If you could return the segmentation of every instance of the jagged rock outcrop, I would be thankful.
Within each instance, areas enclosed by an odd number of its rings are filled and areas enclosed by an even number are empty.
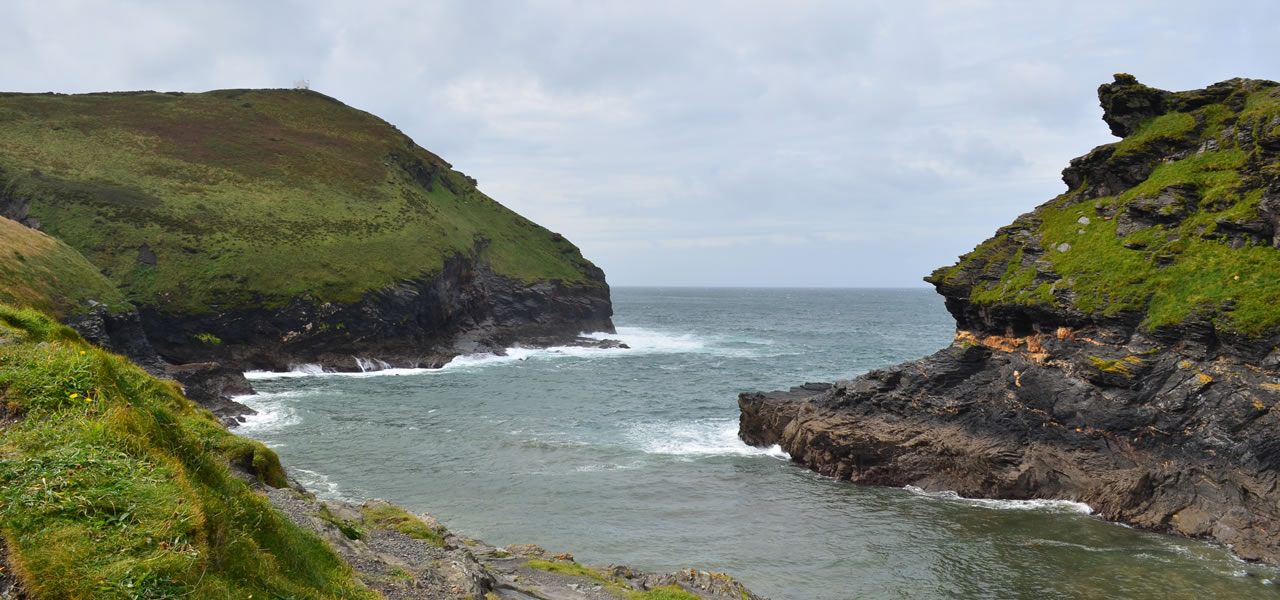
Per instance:
[[[1280,163],[1273,140],[1280,136],[1280,84],[1239,78],[1190,92],[1165,92],[1143,86],[1128,75],[1099,88],[1106,123],[1125,140],[1098,148],[1071,163],[1062,175],[1070,190],[1020,218],[952,265],[929,276],[957,323],[955,343],[932,356],[833,384],[811,384],[785,392],[741,394],[741,438],[755,445],[779,444],[798,462],[835,478],[876,485],[910,485],[980,497],[1069,499],[1088,503],[1100,516],[1149,529],[1224,542],[1243,558],[1280,563],[1280,310],[1280,247],[1276,241]]]

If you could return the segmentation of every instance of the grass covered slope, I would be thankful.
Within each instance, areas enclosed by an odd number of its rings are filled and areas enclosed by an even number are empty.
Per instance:
[[[1276,234],[1280,219],[1280,87],[1275,82],[1235,79],[1194,91],[1171,93],[1144,86],[1131,76],[1117,74],[1115,82],[1100,87],[1105,119],[1122,139],[1072,161],[1062,175],[1070,190],[1018,219],[951,266],[939,269],[926,279],[937,286],[963,328],[977,327],[1022,329],[1028,312],[1067,321],[1110,319],[1135,322],[1148,329],[1206,319],[1218,330],[1250,338],[1280,333],[1280,251]]]
[[[103,304],[111,311],[119,311],[131,308],[122,295],[101,273],[73,248],[38,231],[30,229],[12,220],[0,216],[0,303],[30,307],[62,318],[86,311],[91,300]]]
[[[13,571],[31,598],[369,598],[374,596],[353,581],[349,570],[319,538],[292,525],[246,482],[230,474],[228,463],[268,484],[284,485],[284,476],[275,453],[259,443],[229,434],[206,412],[180,396],[174,383],[157,380],[118,356],[95,349],[70,330],[36,311],[0,305],[0,534]]]
[[[279,306],[301,295],[317,302],[349,303],[398,281],[435,274],[449,256],[480,250],[495,273],[523,282],[554,280],[594,287],[604,283],[572,243],[501,206],[477,190],[474,182],[385,122],[318,93],[305,90],[226,90],[195,94],[142,92],[69,95],[0,94],[0,203],[27,204],[43,230],[75,247],[137,303],[172,313],[200,313],[208,310]]]

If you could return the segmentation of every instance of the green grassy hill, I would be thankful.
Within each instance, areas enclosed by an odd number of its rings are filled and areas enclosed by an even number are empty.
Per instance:
[[[1018,307],[1041,308],[1040,315],[1056,313],[1071,319],[1133,319],[1150,328],[1181,323],[1192,318],[1209,320],[1220,330],[1253,337],[1280,332],[1280,255],[1276,234],[1280,219],[1280,85],[1267,81],[1234,79],[1199,90],[1173,93],[1146,87],[1127,75],[1116,75],[1116,82],[1100,88],[1105,118],[1122,141],[1098,147],[1063,171],[1070,190],[1018,219],[966,255],[954,266],[939,269],[926,279],[939,287],[964,328],[979,315],[1018,314]]]
[[[120,292],[92,265],[73,248],[40,232],[28,228],[12,220],[0,217],[0,303],[34,308],[61,318],[85,312],[92,301],[105,305],[109,311],[119,312],[131,308]]]
[[[391,283],[438,273],[447,257],[479,249],[495,273],[524,283],[554,280],[591,287],[604,285],[591,265],[570,242],[510,211],[478,191],[474,182],[385,122],[318,93],[304,90],[226,90],[195,94],[141,92],[74,95],[0,94],[0,202],[30,202],[30,215],[40,220],[42,229],[80,251],[135,303],[178,314],[253,307],[278,307],[299,296],[322,302],[350,303]]]
[[[36,311],[0,305],[0,560],[0,580],[16,576],[30,598],[371,598],[376,596],[354,582],[349,568],[319,538],[292,525],[244,480],[232,474],[229,465],[264,484],[280,486],[286,482],[276,454],[260,443],[229,434],[209,413],[180,396],[175,383],[157,380],[120,357],[89,346],[69,329]]]

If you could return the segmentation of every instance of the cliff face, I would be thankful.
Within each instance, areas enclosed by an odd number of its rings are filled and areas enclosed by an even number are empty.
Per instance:
[[[172,362],[218,360],[237,368],[282,368],[301,362],[320,362],[331,368],[357,369],[353,355],[408,366],[436,364],[461,351],[489,349],[513,342],[560,343],[584,330],[612,331],[610,301],[604,276],[572,243],[503,207],[476,189],[476,182],[378,118],[307,90],[223,90],[199,94],[139,92],[77,95],[0,94],[0,213],[59,239],[79,251],[139,309],[147,335],[163,357]]]
[[[1103,517],[1157,530],[1223,541],[1243,557],[1280,563],[1280,351],[1280,161],[1280,87],[1271,82],[1236,79],[1195,91],[1172,93],[1145,87],[1128,75],[1098,89],[1106,122],[1123,141],[1094,149],[1063,171],[1068,192],[1022,216],[959,261],[929,276],[958,324],[954,345],[922,360],[872,372],[853,380],[766,394],[742,394],[742,438],[752,444],[780,443],[796,460],[830,476],[863,483],[953,490],[970,496],[1073,499],[1088,503]]]
[[[597,286],[567,284],[559,281],[528,284],[495,274],[479,252],[452,256],[436,276],[409,280],[368,294],[353,304],[319,303],[308,297],[296,298],[283,307],[219,311],[194,315],[175,315],[150,307],[142,310],[148,336],[167,358],[180,362],[211,360],[243,369],[285,370],[303,362],[340,370],[361,370],[357,359],[376,359],[397,367],[439,367],[458,354],[500,350],[515,343],[546,345],[572,340],[583,331],[613,331],[609,294],[601,273],[593,273]]]

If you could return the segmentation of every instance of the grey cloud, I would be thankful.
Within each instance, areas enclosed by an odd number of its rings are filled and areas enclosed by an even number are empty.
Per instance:
[[[1151,85],[1185,90],[1235,76],[1276,78],[1278,7],[1262,0],[1227,9],[1192,1],[1032,3],[990,0],[882,4],[838,1],[750,2],[408,1],[140,2],[91,3],[21,0],[6,5],[12,18],[0,25],[0,78],[10,90],[80,92],[107,89],[208,89],[228,87],[288,87],[295,79],[310,78],[313,88],[386,119],[481,182],[499,201],[575,241],[620,284],[918,285],[919,277],[967,250],[1022,212],[1062,191],[1058,173],[1068,159],[1112,139],[1101,122],[1094,89],[1117,71],[1131,72]]]

